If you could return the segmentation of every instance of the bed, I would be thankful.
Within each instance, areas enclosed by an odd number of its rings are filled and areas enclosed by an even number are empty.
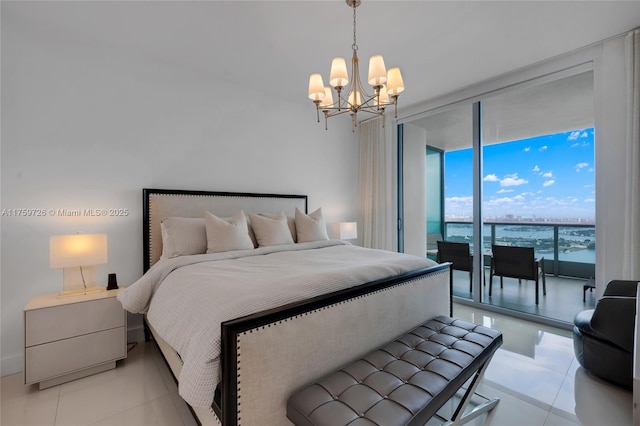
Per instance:
[[[407,255],[358,247],[339,241],[309,238],[304,220],[320,217],[320,227],[326,227],[320,214],[307,212],[307,197],[303,195],[261,194],[153,189],[143,189],[144,276],[118,295],[126,310],[145,313],[145,331],[152,335],[179,384],[180,393],[202,425],[290,425],[285,415],[286,401],[293,392],[333,370],[435,316],[450,314],[451,304],[449,265]],[[198,223],[198,234],[202,216],[210,214],[216,219],[231,221],[246,215],[253,248],[227,250],[223,247],[213,253],[167,257],[165,252],[176,247],[168,243],[170,217]],[[261,222],[264,218],[271,227],[276,219],[290,230],[294,243],[261,244],[266,241]],[[191,228],[178,227],[182,235],[188,235]],[[188,332],[178,326],[181,321],[189,325]],[[299,240],[295,241],[297,219]]]

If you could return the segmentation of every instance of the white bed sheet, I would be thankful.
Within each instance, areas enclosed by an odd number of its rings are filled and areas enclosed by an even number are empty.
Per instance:
[[[158,262],[138,281],[120,293],[118,297],[127,311],[147,314],[147,318],[154,328],[180,355],[184,363],[179,379],[179,393],[186,402],[196,407],[208,407],[212,404],[215,388],[220,379],[219,362],[221,342],[221,322],[356,285],[418,269],[436,265],[432,260],[415,256],[386,251],[366,249],[340,241],[320,241],[308,243],[283,245],[242,251],[181,257]]]

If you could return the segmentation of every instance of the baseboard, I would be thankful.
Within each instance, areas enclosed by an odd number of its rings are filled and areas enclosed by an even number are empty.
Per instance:
[[[23,371],[24,362],[24,358],[21,354],[16,356],[2,358],[0,365],[0,376],[4,377],[5,376],[14,374],[19,373]]]

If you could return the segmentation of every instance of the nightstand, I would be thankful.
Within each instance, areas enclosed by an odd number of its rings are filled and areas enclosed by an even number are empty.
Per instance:
[[[25,350],[24,355],[24,376],[25,384],[39,383],[39,388],[43,389],[69,381],[115,368],[116,361],[127,357],[126,312],[116,297],[120,289],[92,293],[84,295],[62,296],[55,294],[40,295],[31,299],[24,309]]]

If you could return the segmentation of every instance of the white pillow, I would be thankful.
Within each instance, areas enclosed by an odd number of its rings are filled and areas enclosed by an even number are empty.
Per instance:
[[[161,220],[161,229],[163,248],[161,259],[167,259],[180,256],[189,255],[202,254],[206,253],[207,247],[207,239],[204,218],[198,218],[168,217]]]
[[[256,237],[259,247],[294,243],[292,234],[288,224],[288,220],[284,212],[281,212],[274,216],[268,216],[249,213],[252,228]]]
[[[295,223],[298,243],[317,241],[329,239],[326,226],[321,209],[321,207],[308,215],[302,212],[296,207],[295,214]]]
[[[217,217],[206,210],[204,219],[206,230],[207,248],[206,253],[216,253],[237,250],[253,249],[254,245],[249,235],[249,230],[244,212],[241,210],[230,218],[226,219]]]

